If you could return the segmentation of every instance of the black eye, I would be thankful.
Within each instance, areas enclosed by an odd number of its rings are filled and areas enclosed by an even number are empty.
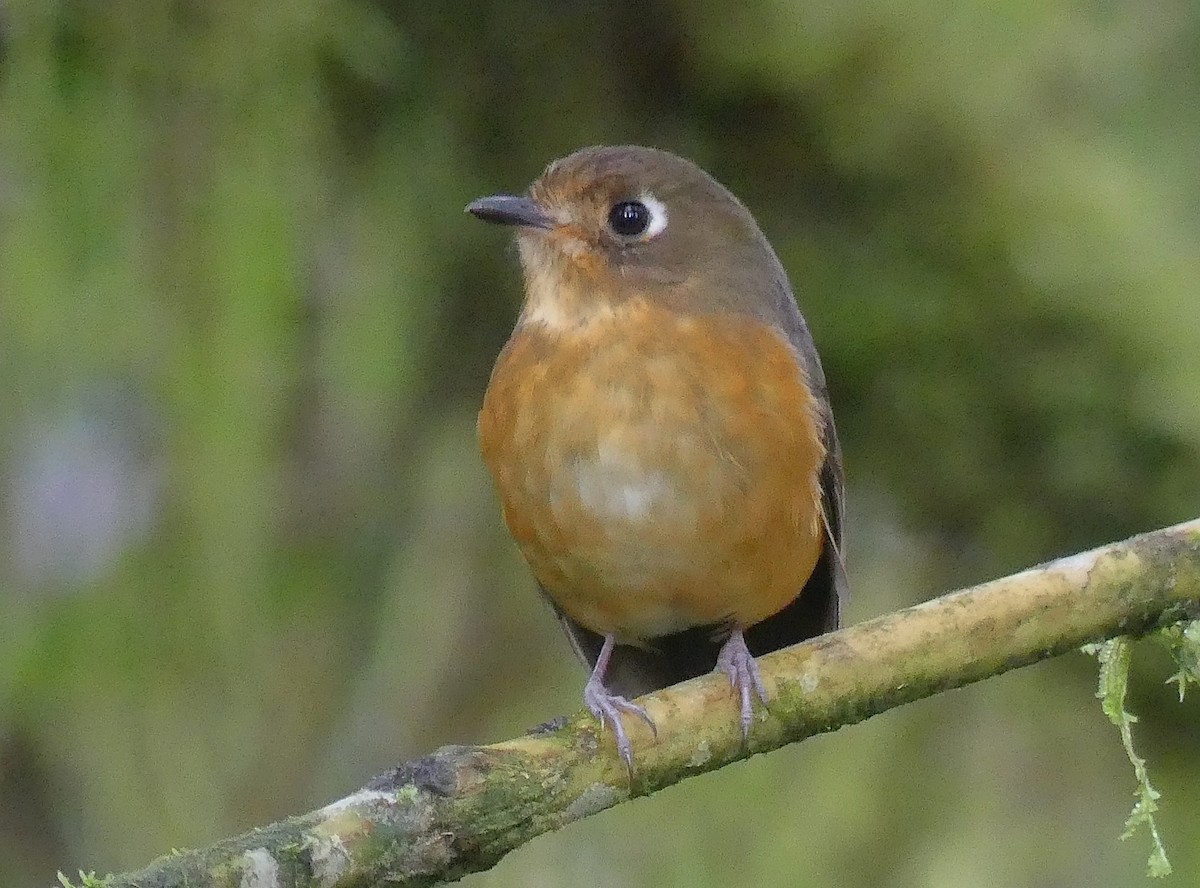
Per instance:
[[[624,237],[632,237],[640,235],[646,231],[651,221],[651,212],[645,204],[639,201],[623,201],[613,206],[609,214],[608,220],[610,228],[617,234]]]

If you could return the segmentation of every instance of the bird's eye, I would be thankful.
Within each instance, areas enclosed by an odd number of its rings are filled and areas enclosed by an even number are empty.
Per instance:
[[[613,205],[608,214],[608,226],[619,237],[632,242],[641,242],[648,241],[662,233],[667,228],[667,207],[648,191],[644,191],[635,199],[623,200]]]
[[[617,203],[610,211],[608,219],[611,229],[617,234],[624,237],[634,237],[643,234],[650,225],[652,216],[649,208],[642,201],[630,200]]]

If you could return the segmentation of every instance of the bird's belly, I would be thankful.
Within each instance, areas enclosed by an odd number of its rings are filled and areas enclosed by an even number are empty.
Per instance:
[[[507,524],[543,588],[567,615],[587,628],[636,642],[695,626],[725,623],[749,626],[777,612],[797,595],[816,563],[822,544],[818,474],[824,455],[814,401],[790,348],[774,330],[738,318],[711,330],[695,319],[684,324],[673,318],[644,319],[603,344],[552,340],[534,332],[518,332],[497,365],[480,418],[481,446],[499,491]]]
[[[737,520],[741,497],[736,489],[736,469],[719,465],[693,431],[634,421],[609,423],[585,455],[552,454],[543,464],[558,467],[543,480],[548,490],[548,505],[535,540],[523,549],[547,590],[572,617],[585,626],[647,638],[727,619],[733,610],[728,581],[717,581],[722,562],[735,556],[724,546],[714,546],[714,531]]]

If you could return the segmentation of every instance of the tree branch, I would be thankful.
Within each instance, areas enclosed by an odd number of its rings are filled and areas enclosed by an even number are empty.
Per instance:
[[[484,747],[450,746],[396,768],[350,796],[319,809],[198,850],[172,853],[140,871],[106,879],[109,888],[245,888],[430,885],[491,867],[500,857],[541,833],[742,758],[858,722],[882,711],[1117,635],[1137,635],[1171,623],[1200,617],[1200,519],[1019,573],[869,621],[762,658],[761,669],[772,703],[760,713],[745,748],[725,677],[710,675],[659,692],[642,700],[659,727],[657,741],[635,718],[626,721],[635,745],[636,772],[631,781],[611,742],[589,715],[578,715],[520,738]]]

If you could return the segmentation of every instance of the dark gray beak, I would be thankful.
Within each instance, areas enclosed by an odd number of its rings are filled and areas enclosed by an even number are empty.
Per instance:
[[[492,223],[547,229],[552,228],[554,223],[531,198],[508,195],[496,195],[477,199],[466,206],[465,211],[484,221]]]

